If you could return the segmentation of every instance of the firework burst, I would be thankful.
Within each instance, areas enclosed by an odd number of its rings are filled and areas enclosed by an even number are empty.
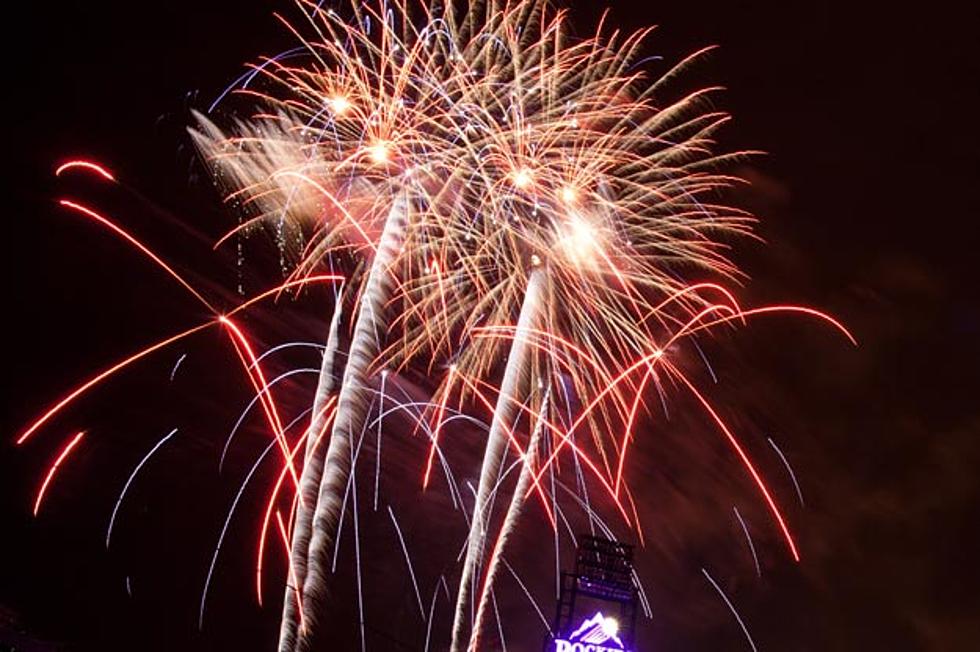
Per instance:
[[[465,542],[451,630],[451,649],[477,649],[506,544],[528,500],[535,496],[553,528],[563,516],[554,488],[560,460],[602,490],[624,524],[643,535],[625,474],[627,453],[651,393],[665,395],[665,384],[688,392],[714,422],[764,500],[793,557],[799,559],[796,543],[770,490],[730,428],[676,361],[685,343],[714,328],[744,324],[753,315],[784,311],[808,314],[847,330],[821,312],[791,305],[744,310],[722,284],[688,281],[692,275],[738,281],[741,272],[726,256],[727,241],[751,234],[752,217],[720,200],[722,191],[739,180],[723,172],[727,163],[750,152],[717,153],[713,137],[729,117],[711,107],[712,87],[677,97],[669,82],[706,51],[697,52],[656,78],[645,72],[641,53],[648,29],[626,35],[600,27],[590,37],[572,37],[565,13],[540,0],[429,6],[406,2],[354,3],[348,16],[299,0],[300,21],[282,21],[301,44],[287,54],[259,61],[236,94],[246,108],[237,120],[197,114],[191,135],[229,201],[244,219],[220,241],[259,230],[270,230],[293,266],[283,284],[224,315],[147,248],[93,210],[71,202],[64,204],[126,237],[216,314],[214,321],[153,345],[93,378],[30,426],[20,443],[80,394],[150,353],[216,323],[226,330],[253,386],[283,464],[265,512],[258,554],[259,583],[267,531],[277,527],[289,560],[279,644],[281,652],[317,649],[328,630],[323,617],[340,525],[355,471],[359,437],[368,428],[376,375],[424,369],[434,390],[415,424],[429,439],[429,455],[418,463],[422,487],[433,487],[444,449],[452,448],[451,416],[470,411],[490,415]],[[231,317],[256,300],[313,282],[338,280],[343,271],[307,429],[291,436],[248,337]],[[77,160],[57,170],[80,168],[115,182],[109,170]],[[46,486],[81,434],[59,456],[37,498],[38,508]],[[586,496],[580,503],[590,521],[603,522]],[[504,514],[494,517],[495,500],[510,490]],[[457,493],[451,473],[442,464],[448,490]],[[519,477],[508,485],[507,459]]]
[[[660,97],[664,83],[690,61],[653,82],[635,66],[645,32],[570,39],[564,12],[530,1],[430,10],[403,3],[356,6],[352,20],[304,3],[313,37],[301,37],[310,65],[302,68],[271,59],[258,66],[264,89],[247,91],[263,108],[227,136],[203,117],[195,139],[234,199],[255,212],[245,227],[271,223],[303,233],[295,274],[300,277],[347,249],[362,257],[363,302],[351,350],[367,352],[387,338],[373,365],[405,366],[422,358],[430,371],[442,370],[440,409],[452,396],[481,398],[501,356],[508,360],[491,422],[457,602],[454,644],[458,648],[470,583],[484,553],[488,504],[509,442],[522,451],[513,434],[529,377],[571,387],[567,395],[596,396],[616,378],[615,389],[585,415],[607,475],[618,445],[599,436],[632,421],[638,406],[629,400],[650,378],[623,372],[636,357],[660,350],[657,327],[685,323],[663,307],[675,303],[692,316],[709,304],[697,292],[687,292],[678,271],[700,267],[729,277],[738,273],[722,254],[716,235],[748,232],[750,217],[713,199],[734,179],[714,171],[729,157],[712,154],[712,134],[727,118],[703,101],[711,88],[669,102]],[[326,464],[317,508],[336,515],[337,493],[345,485],[347,463]],[[341,400],[340,413],[357,417],[332,429],[330,451],[353,436],[364,417],[364,396],[357,411]],[[345,370],[342,394],[354,395],[372,369],[359,363]],[[303,585],[307,621],[315,619],[324,580]],[[322,553],[313,545],[307,558],[292,563],[300,583]],[[312,538],[328,545],[337,523],[323,515]],[[441,427],[437,422],[422,484],[428,485]],[[291,606],[287,605],[282,648],[292,646]],[[386,311],[395,315],[384,338],[379,327]],[[406,229],[390,223],[411,208]],[[540,415],[554,407],[536,403],[529,411]],[[397,259],[383,260],[379,250],[397,250]],[[526,327],[508,330],[516,313]],[[551,335],[535,343],[532,331]],[[379,275],[395,279],[382,289]],[[551,436],[564,431],[552,423]]]

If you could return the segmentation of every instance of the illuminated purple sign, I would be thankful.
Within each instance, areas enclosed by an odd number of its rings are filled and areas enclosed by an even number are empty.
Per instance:
[[[566,638],[555,638],[553,652],[629,652],[617,635],[619,629],[618,622],[613,618],[603,616],[602,612],[597,612],[594,616],[586,620],[573,632]]]

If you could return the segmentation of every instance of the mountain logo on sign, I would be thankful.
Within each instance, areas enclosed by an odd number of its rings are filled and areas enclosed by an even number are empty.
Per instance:
[[[601,612],[597,612],[593,617],[584,621],[580,627],[569,635],[567,639],[555,638],[554,652],[619,652],[627,650],[618,635],[618,624],[615,619],[605,617]]]

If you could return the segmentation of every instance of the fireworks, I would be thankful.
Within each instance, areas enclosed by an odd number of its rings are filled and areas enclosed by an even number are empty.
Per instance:
[[[496,572],[526,500],[536,495],[550,523],[557,528],[559,501],[543,480],[556,477],[561,457],[606,494],[625,526],[641,527],[625,474],[627,453],[652,388],[661,394],[666,381],[689,392],[722,433],[767,505],[794,559],[798,548],[771,492],[733,432],[674,360],[685,341],[715,327],[743,324],[749,316],[771,312],[804,312],[844,328],[819,311],[790,305],[744,310],[721,284],[684,280],[690,273],[734,280],[740,272],[725,255],[728,239],[751,234],[752,217],[719,201],[720,192],[738,180],[723,172],[724,164],[747,153],[715,154],[713,134],[728,118],[708,103],[711,88],[672,98],[669,81],[700,56],[698,52],[655,79],[639,63],[647,29],[626,36],[601,28],[589,38],[572,38],[565,13],[540,0],[430,7],[402,2],[355,3],[349,16],[300,0],[301,24],[284,22],[302,44],[298,56],[268,58],[256,66],[247,86],[236,89],[249,114],[219,128],[220,119],[198,114],[191,136],[243,221],[226,238],[268,228],[293,266],[284,283],[224,315],[158,256],[107,218],[72,200],[61,203],[116,233],[161,267],[216,315],[214,320],[147,348],[86,382],[24,431],[19,444],[86,390],[145,356],[214,324],[227,331],[260,404],[283,465],[260,527],[257,569],[261,569],[269,529],[277,530],[289,559],[279,650],[315,650],[327,629],[323,607],[333,574],[330,563],[375,394],[373,379],[410,368],[426,371],[434,393],[416,423],[431,442],[427,458],[419,461],[420,485],[434,491],[443,448],[453,446],[449,414],[471,411],[491,414],[463,556],[452,627],[452,649],[477,649]],[[284,422],[256,351],[233,315],[261,298],[314,282],[338,282],[343,273],[307,429],[297,437]],[[504,492],[508,457],[519,471],[502,519],[493,515],[494,499]],[[57,174],[77,168],[115,182],[114,174],[91,162],[73,161],[58,168]],[[81,433],[52,466],[48,482]],[[339,332],[352,333],[344,352]],[[449,492],[455,482],[442,464]],[[586,499],[588,519],[599,519]]]
[[[325,577],[304,583],[306,570],[320,566],[335,529],[340,494],[346,482],[349,444],[366,418],[364,378],[381,366],[403,367],[421,359],[440,380],[433,441],[423,481],[428,486],[439,439],[442,411],[450,398],[483,400],[499,359],[509,359],[490,428],[456,608],[454,647],[459,647],[469,586],[484,553],[489,504],[508,445],[525,454],[513,430],[525,412],[546,423],[556,452],[566,445],[584,456],[572,433],[584,418],[600,461],[586,464],[601,479],[611,474],[616,455],[620,460],[614,482],[605,483],[618,502],[626,443],[644,385],[660,381],[651,360],[646,374],[633,374],[632,360],[661,348],[674,329],[737,306],[713,306],[678,280],[677,270],[700,268],[731,276],[737,271],[723,256],[716,234],[747,232],[751,221],[744,213],[718,205],[712,198],[733,179],[714,171],[725,158],[711,153],[711,136],[727,116],[707,109],[704,90],[668,103],[659,97],[662,80],[651,82],[633,66],[645,32],[570,40],[564,14],[535,1],[431,10],[406,4],[356,5],[352,20],[304,3],[315,37],[302,39],[311,65],[302,68],[271,60],[261,66],[262,90],[249,90],[260,108],[229,137],[203,117],[195,139],[234,199],[254,213],[247,226],[264,222],[305,234],[294,274],[300,278],[346,248],[362,255],[362,306],[350,351],[375,355],[375,365],[348,363],[337,414],[349,415],[348,423],[334,422],[317,511],[310,555],[293,561],[310,625],[320,610]],[[582,397],[604,395],[572,425],[547,420],[570,394]],[[564,375],[572,381],[570,391],[549,393],[549,405],[530,397],[528,381],[564,387]],[[288,596],[281,649],[293,646],[292,597]],[[305,506],[299,507],[299,538],[305,538]],[[602,437],[626,425],[622,442]],[[390,225],[410,209],[406,229]],[[397,259],[382,260],[380,250],[397,250]],[[526,327],[508,328],[518,311]],[[380,328],[386,314],[394,315],[390,329]],[[380,284],[386,274],[397,280],[386,289]]]

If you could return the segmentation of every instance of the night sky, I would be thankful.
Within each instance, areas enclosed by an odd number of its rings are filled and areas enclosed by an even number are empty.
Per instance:
[[[721,47],[677,84],[680,91],[714,83],[727,87],[715,101],[735,118],[723,133],[722,147],[766,151],[736,171],[752,182],[733,199],[759,216],[763,243],[742,240],[733,256],[750,275],[737,294],[747,304],[790,301],[821,307],[842,319],[861,342],[856,349],[820,326],[793,319],[772,319],[704,344],[718,383],[701,367],[697,374],[770,479],[798,535],[804,561],[793,564],[743,473],[706,422],[678,396],[669,423],[647,424],[630,472],[648,539],[637,560],[655,616],[640,623],[638,649],[676,652],[749,650],[739,626],[702,573],[706,568],[734,602],[761,651],[980,650],[980,532],[979,293],[976,289],[980,72],[975,13],[936,1],[901,10],[898,3],[752,2],[698,3],[610,2],[613,26],[660,25],[647,44],[653,74],[706,44]],[[27,44],[6,49],[8,204],[6,215],[6,386],[0,466],[0,650],[274,650],[283,566],[270,560],[265,608],[254,606],[254,527],[274,468],[263,468],[229,531],[208,602],[203,632],[197,630],[198,604],[212,549],[238,485],[266,441],[258,425],[246,430],[219,476],[216,462],[227,432],[249,394],[225,339],[214,333],[154,357],[85,399],[19,449],[11,441],[59,393],[129,352],[208,317],[178,286],[107,233],[57,207],[58,197],[75,197],[100,208],[145,240],[221,305],[233,305],[239,281],[253,294],[280,278],[270,240],[258,237],[248,243],[249,267],[240,273],[231,250],[211,252],[211,245],[236,219],[220,202],[184,133],[192,109],[204,109],[248,62],[295,45],[271,13],[295,11],[288,2],[175,1],[166,3],[35,3],[6,29]],[[451,560],[465,532],[443,493],[418,489],[419,441],[393,439],[379,510],[365,515],[366,575],[369,649],[422,649],[425,633],[386,508],[392,505],[415,557],[426,609],[440,573],[458,573]],[[290,339],[323,340],[330,308],[329,293],[320,290],[284,311],[258,310],[249,323],[265,346]],[[540,510],[529,516],[511,554],[550,619],[554,609],[552,537]],[[505,575],[499,584],[510,650],[538,650],[543,632],[517,585]],[[340,649],[355,649],[356,639],[351,547],[344,547],[331,616]],[[181,429],[130,490],[110,552],[104,546],[106,522],[128,473],[148,449],[174,426]],[[60,472],[39,518],[30,515],[38,482],[64,440],[82,428],[89,431],[75,457]],[[125,187],[107,186],[87,177],[54,179],[56,163],[77,156],[103,161],[119,174]],[[580,34],[594,26],[603,6],[577,2],[570,15]],[[760,557],[762,577],[758,578],[732,507],[746,518]],[[803,507],[767,438],[777,442],[798,476],[805,499]],[[444,649],[449,615],[444,596],[433,649]],[[422,380],[405,378],[406,391],[423,394]],[[298,352],[290,364],[312,363]],[[186,352],[173,382],[169,373]]]

